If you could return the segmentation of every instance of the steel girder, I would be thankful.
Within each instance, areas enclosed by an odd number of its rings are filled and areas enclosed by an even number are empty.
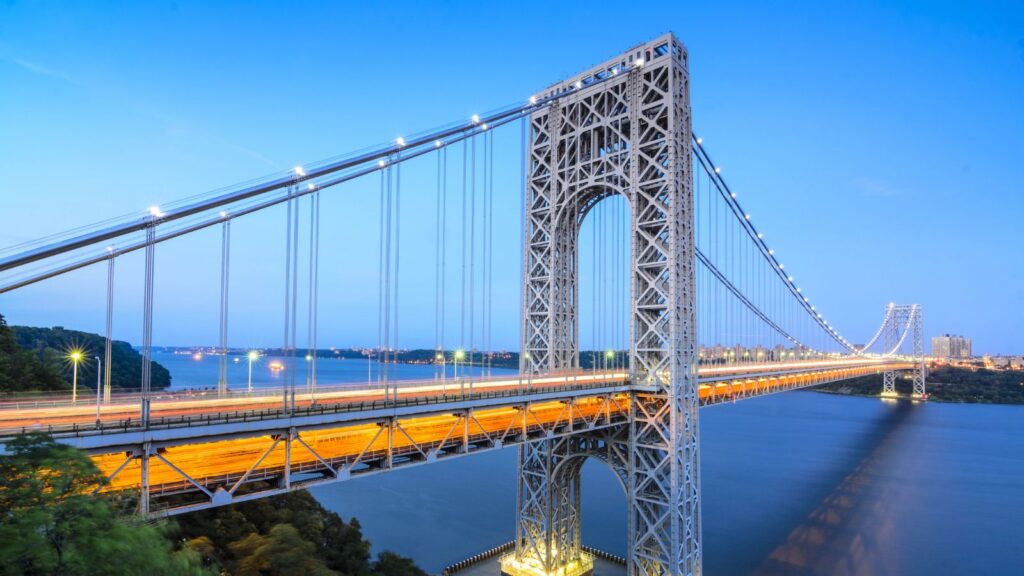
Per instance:
[[[695,347],[695,291],[691,132],[687,53],[671,33],[625,53],[577,77],[552,87],[552,91],[570,91],[588,77],[620,76],[581,90],[530,116],[524,239],[523,372],[540,373],[574,367],[578,362],[577,246],[580,224],[592,205],[614,193],[625,196],[631,211],[631,371],[634,388],[628,432],[629,568],[630,574],[700,574],[701,566],[696,356]],[[532,496],[519,501],[517,555],[542,554],[546,542],[572,542],[571,534],[542,532],[567,530],[579,519],[565,511],[561,494],[572,495],[572,487],[561,491],[551,484],[552,447],[541,444],[520,447],[520,493]]]
[[[344,423],[301,426],[206,437],[202,443],[190,438],[161,442],[147,441],[112,451],[108,448],[96,450],[93,459],[108,478],[107,490],[138,490],[140,512],[160,517],[252,499],[370,474],[530,442],[544,441],[626,425],[629,395],[621,393],[541,402],[518,403],[500,407],[377,418]]]

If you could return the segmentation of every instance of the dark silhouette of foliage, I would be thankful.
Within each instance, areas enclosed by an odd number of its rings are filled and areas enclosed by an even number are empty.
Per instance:
[[[19,345],[14,332],[6,323],[5,319],[0,314],[0,392],[12,392],[32,390],[58,390],[67,388],[58,368],[41,360],[34,354]]]
[[[6,442],[4,454],[0,455],[0,575],[90,575],[123,574],[152,576],[171,575],[198,575],[211,573],[201,566],[198,553],[187,547],[175,551],[165,534],[168,525],[161,523],[148,523],[135,516],[117,516],[108,497],[93,493],[105,480],[91,460],[82,452],[57,442],[43,434],[34,433],[20,436]]]
[[[308,492],[299,491],[222,507],[199,511],[178,517],[179,536],[184,539],[211,564],[218,564],[228,573],[241,575],[328,574],[343,574],[347,576],[427,576],[411,560],[389,552],[383,552],[371,563],[370,543],[363,539],[359,523],[354,519],[346,523],[338,514],[323,508]]]
[[[930,400],[946,402],[964,403],[1024,404],[1024,371],[1016,370],[1002,370],[976,369],[953,366],[940,366],[928,371],[926,382],[927,392]],[[862,377],[819,386],[819,390],[835,393],[868,396],[878,396],[882,388],[882,374],[875,374]],[[898,376],[895,382],[897,393],[906,396],[911,393],[912,381]]]
[[[0,391],[70,389],[72,381],[72,364],[68,358],[70,350],[81,350],[84,356],[78,367],[78,378],[79,392],[96,389],[97,357],[102,361],[105,350],[105,338],[100,335],[66,329],[62,327],[44,328],[20,326],[11,326],[11,330],[18,344],[50,373],[56,373],[64,383],[54,388],[51,381],[23,380],[20,387],[5,388],[0,386]],[[127,342],[113,341],[112,348],[111,386],[115,390],[139,389],[141,380],[142,356]],[[152,360],[152,389],[157,390],[167,388],[171,382],[169,370]]]

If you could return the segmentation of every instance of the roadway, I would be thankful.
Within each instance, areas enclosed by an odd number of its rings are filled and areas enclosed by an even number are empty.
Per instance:
[[[439,381],[395,381],[386,388],[378,384],[338,384],[318,387],[318,392],[296,391],[294,405],[297,411],[346,405],[356,408],[389,402],[400,403],[419,400],[444,400],[489,393],[521,392],[528,395],[533,390],[570,389],[576,390],[628,384],[629,372],[618,370],[604,371],[582,371],[526,378],[508,377]],[[140,426],[139,395],[119,395],[112,403],[95,403],[83,395],[75,405],[64,397],[47,397],[0,403],[0,436],[31,430],[46,430],[58,434],[66,432],[80,433],[93,429],[129,429]],[[257,389],[252,393],[233,391],[226,395],[162,392],[152,394],[150,413],[153,425],[190,425],[228,414],[279,414],[285,406],[284,389]],[[701,398],[716,398],[724,394],[744,394],[774,385],[776,378],[804,373],[811,374],[832,369],[881,365],[878,359],[858,358],[852,359],[741,364],[701,367],[698,372]]]

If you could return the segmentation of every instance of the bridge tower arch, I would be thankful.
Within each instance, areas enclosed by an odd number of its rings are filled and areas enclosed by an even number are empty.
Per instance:
[[[688,575],[701,573],[699,473],[695,328],[696,314],[691,129],[687,51],[671,33],[630,50],[586,72],[550,87],[542,96],[564,95],[550,106],[530,114],[527,147],[527,180],[524,230],[522,371],[531,375],[578,367],[578,309],[577,246],[579,222],[591,203],[610,193],[621,193],[629,204],[631,221],[630,324],[630,370],[632,386],[629,422],[616,444],[628,458],[624,476],[627,489],[630,575]],[[572,542],[579,515],[568,507],[573,488],[558,490],[551,475],[558,462],[552,439],[520,447],[516,558],[520,564],[540,565],[547,574],[567,569],[565,550],[546,543]]]

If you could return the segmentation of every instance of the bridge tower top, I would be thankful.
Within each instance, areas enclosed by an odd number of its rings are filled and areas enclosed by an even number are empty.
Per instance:
[[[669,55],[685,66],[687,62],[687,52],[684,44],[672,33],[668,32],[647,42],[639,44],[625,51],[620,54],[582,72],[550,85],[537,95],[538,98],[545,98],[585,87],[593,82],[626,72],[632,68]]]

